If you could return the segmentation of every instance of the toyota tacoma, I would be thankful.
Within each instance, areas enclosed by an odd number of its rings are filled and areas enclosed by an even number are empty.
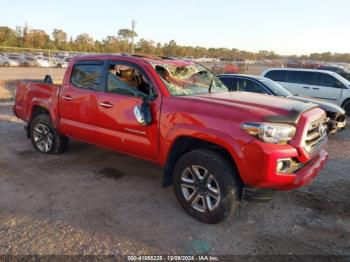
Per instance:
[[[295,100],[245,92],[229,92],[226,86],[211,72],[201,65],[191,62],[173,59],[121,54],[117,55],[105,54],[78,56],[70,61],[61,85],[53,84],[50,76],[46,76],[45,81],[23,81],[18,83],[14,111],[15,115],[27,123],[27,135],[36,151],[47,154],[59,154],[66,150],[70,138],[107,148],[151,161],[163,167],[163,186],[173,185],[176,197],[186,212],[198,220],[208,223],[217,223],[225,219],[235,210],[242,199],[256,201],[269,201],[275,192],[298,188],[311,182],[321,170],[328,157],[325,148],[327,141],[327,118],[325,112],[314,104],[301,102]]]

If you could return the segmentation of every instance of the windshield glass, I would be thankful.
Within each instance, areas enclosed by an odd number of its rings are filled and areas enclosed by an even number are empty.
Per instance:
[[[285,88],[279,84],[271,80],[266,78],[267,79],[260,79],[259,81],[261,82],[269,88],[275,95],[280,96],[289,96],[293,94]]]
[[[197,64],[181,65],[180,66],[171,64],[159,63],[161,64],[152,64],[152,65],[165,84],[170,93],[175,96],[187,96],[201,94],[205,94],[210,92],[214,93],[223,92],[228,92],[228,88],[211,72],[203,66]]]

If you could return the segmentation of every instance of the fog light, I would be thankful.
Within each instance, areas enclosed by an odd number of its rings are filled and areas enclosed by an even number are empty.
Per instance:
[[[276,170],[279,173],[288,173],[289,169],[291,168],[292,160],[293,159],[281,159],[277,161]]]

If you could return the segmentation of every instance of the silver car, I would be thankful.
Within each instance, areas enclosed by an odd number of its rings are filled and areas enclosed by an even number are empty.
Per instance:
[[[0,66],[7,67],[15,67],[20,65],[19,61],[14,59],[9,58],[3,55],[0,55]]]

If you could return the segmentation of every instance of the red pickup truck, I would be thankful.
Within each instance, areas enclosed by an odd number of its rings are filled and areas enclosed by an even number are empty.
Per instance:
[[[177,199],[188,213],[195,218],[206,223],[217,223],[228,217],[237,207],[241,199],[260,201],[270,200],[274,192],[281,190],[289,190],[308,184],[319,172],[329,156],[324,149],[327,143],[327,119],[324,111],[314,105],[293,100],[265,95],[242,92],[229,92],[223,83],[211,72],[202,66],[192,62],[162,58],[154,58],[124,54],[118,55],[99,54],[82,56],[72,59],[66,71],[62,85],[53,84],[48,75],[44,81],[27,81],[18,83],[14,113],[27,123],[27,133],[36,151],[48,154],[58,154],[64,152],[68,145],[68,137],[152,161],[164,167],[163,182],[164,186],[173,184]]]

